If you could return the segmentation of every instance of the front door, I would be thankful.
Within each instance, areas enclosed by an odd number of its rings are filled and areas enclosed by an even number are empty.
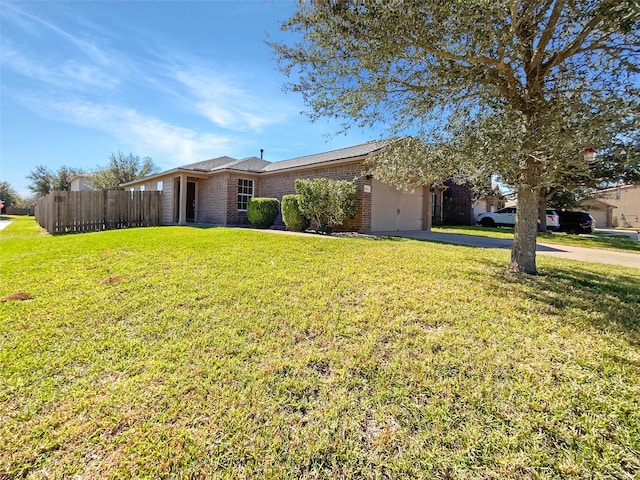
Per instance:
[[[188,222],[195,222],[196,202],[196,183],[188,180],[187,185],[186,213],[185,220]],[[178,223],[180,214],[179,215],[180,208],[179,201],[180,197],[181,185],[179,178],[175,180],[176,193],[175,194],[175,222]]]
[[[186,217],[186,222],[195,222],[195,217],[196,205],[195,207],[196,199],[196,186],[195,182],[187,182],[187,194]]]

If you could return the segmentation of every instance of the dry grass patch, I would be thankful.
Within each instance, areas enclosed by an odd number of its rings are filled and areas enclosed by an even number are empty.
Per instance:
[[[122,280],[122,276],[116,275],[112,275],[100,281],[100,284],[113,284],[118,283]]]
[[[2,297],[0,298],[0,302],[17,301],[25,301],[30,299],[33,298],[28,292],[20,291]]]

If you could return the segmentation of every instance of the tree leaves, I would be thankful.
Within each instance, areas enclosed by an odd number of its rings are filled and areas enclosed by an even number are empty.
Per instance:
[[[132,154],[126,155],[119,151],[111,154],[109,164],[103,167],[98,167],[93,173],[91,182],[94,188],[98,190],[122,190],[120,185],[149,175],[157,171],[157,167],[153,163],[151,157],[145,157],[141,158]]]
[[[625,120],[638,112],[638,63],[640,39],[640,16],[634,1],[596,0],[534,2],[523,0],[441,2],[437,0],[408,0],[401,2],[314,2],[302,6],[282,28],[301,35],[290,45],[272,43],[283,71],[291,77],[290,88],[303,96],[313,120],[323,117],[344,118],[343,128],[382,126],[390,137],[414,136],[423,143],[399,143],[372,167],[377,177],[406,188],[433,182],[444,175],[471,180],[496,173],[517,190],[525,189],[538,199],[541,189],[567,181],[567,171],[579,176],[589,172],[580,155],[584,147],[604,148],[623,133]],[[538,228],[533,213],[535,201],[528,202],[532,211],[518,210],[522,217],[516,228],[533,232]],[[515,250],[535,259],[535,243]],[[529,260],[525,271],[535,272]],[[531,235],[516,235],[516,242]]]

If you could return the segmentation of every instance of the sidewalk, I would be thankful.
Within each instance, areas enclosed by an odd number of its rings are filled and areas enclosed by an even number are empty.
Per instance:
[[[538,243],[536,250],[537,254],[588,262],[618,265],[635,268],[640,268],[640,253],[578,247],[566,245]],[[485,248],[493,248],[512,249],[512,239],[502,239],[462,234],[419,231],[400,232],[375,232],[379,236],[391,236],[446,243]]]

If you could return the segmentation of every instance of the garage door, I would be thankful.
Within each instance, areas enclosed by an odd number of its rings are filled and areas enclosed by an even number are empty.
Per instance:
[[[608,224],[607,226],[607,212],[602,210],[597,210],[593,209],[595,210],[586,210],[594,219],[596,222],[596,228],[603,228],[609,226]]]
[[[422,189],[418,189],[413,193],[408,193],[400,191],[389,185],[373,179],[371,195],[372,199],[371,228],[374,232],[388,231],[422,230],[422,206],[423,202]]]

